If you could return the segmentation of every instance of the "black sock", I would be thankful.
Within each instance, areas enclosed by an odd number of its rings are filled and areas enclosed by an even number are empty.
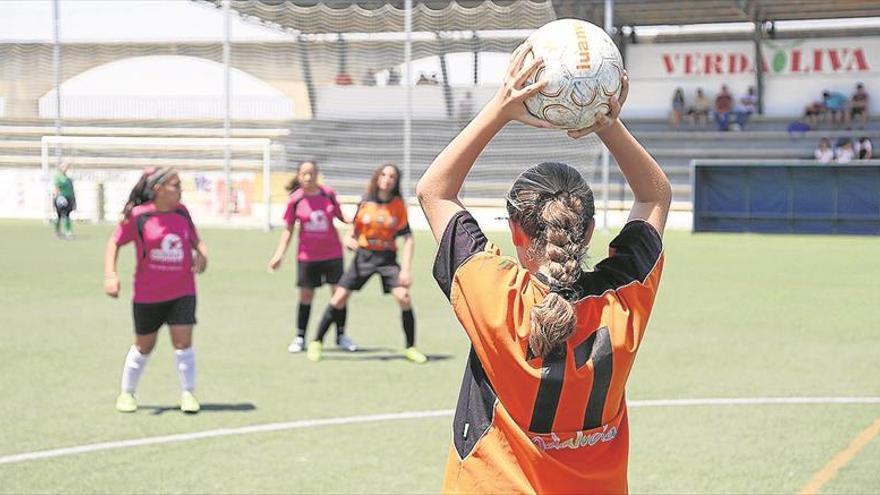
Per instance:
[[[401,314],[402,323],[404,332],[406,337],[406,348],[413,347],[415,342],[415,324],[413,312],[410,308],[410,310],[403,310]]]
[[[301,338],[305,337],[310,317],[311,308],[311,304],[306,304],[300,303],[298,308],[297,317],[297,336]]]
[[[316,336],[315,341],[323,342],[323,340],[330,327],[333,322],[333,310],[332,306],[328,305],[324,312],[319,324]]]
[[[341,328],[344,333],[345,318],[347,314],[346,307],[339,309],[335,308],[331,305],[328,305],[322,317],[315,340],[323,342],[323,340],[330,327],[334,322],[337,326],[337,330]]]
[[[343,306],[343,307],[339,309],[333,308],[333,314],[336,325],[336,329],[337,341],[345,333],[345,329],[347,317],[347,306]]]

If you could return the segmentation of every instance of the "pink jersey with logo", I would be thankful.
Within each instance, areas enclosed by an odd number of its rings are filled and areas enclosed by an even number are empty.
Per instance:
[[[283,221],[291,228],[296,221],[300,223],[297,260],[302,261],[319,261],[331,259],[342,258],[342,246],[333,222],[334,217],[344,221],[334,190],[328,187],[320,186],[318,193],[312,195],[306,194],[301,188],[291,193]]]
[[[140,303],[152,303],[171,300],[196,293],[195,278],[192,271],[193,257],[192,249],[199,241],[198,233],[185,206],[181,204],[169,211],[163,212],[158,211],[153,203],[149,202],[134,208],[129,218],[120,223],[115,230],[113,238],[117,245],[121,246],[135,241],[137,266],[134,275],[134,301]]]

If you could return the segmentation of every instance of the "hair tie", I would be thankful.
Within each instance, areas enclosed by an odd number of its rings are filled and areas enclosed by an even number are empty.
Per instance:
[[[578,300],[582,298],[582,289],[572,286],[561,286],[557,284],[552,284],[550,291],[557,294],[568,301],[573,302]]]

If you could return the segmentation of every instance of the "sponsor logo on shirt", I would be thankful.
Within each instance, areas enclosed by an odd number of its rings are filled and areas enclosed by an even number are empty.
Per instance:
[[[329,222],[327,216],[324,211],[319,210],[315,210],[310,213],[308,221],[304,223],[303,228],[305,231],[314,232],[325,232],[329,231]]]
[[[573,449],[577,449],[585,447],[591,447],[599,443],[605,443],[613,440],[617,437],[618,431],[616,426],[606,426],[600,431],[596,431],[589,434],[579,431],[574,435],[564,439],[553,433],[547,435],[533,436],[531,440],[539,449],[545,451],[552,450]]]
[[[154,249],[150,251],[150,260],[163,263],[181,263],[184,258],[183,242],[180,236],[170,233],[163,238],[159,249]]]

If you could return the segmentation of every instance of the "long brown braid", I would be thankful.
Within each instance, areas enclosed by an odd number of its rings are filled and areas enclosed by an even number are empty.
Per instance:
[[[586,234],[594,215],[594,202],[592,190],[577,170],[563,163],[545,162],[532,167],[521,174],[512,186],[507,199],[507,207],[511,220],[519,224],[531,241],[530,254],[545,263],[551,286],[551,291],[540,304],[532,308],[529,344],[532,351],[537,356],[546,357],[558,349],[575,331],[577,319],[571,299],[572,288],[583,273],[583,264],[587,248]]]

